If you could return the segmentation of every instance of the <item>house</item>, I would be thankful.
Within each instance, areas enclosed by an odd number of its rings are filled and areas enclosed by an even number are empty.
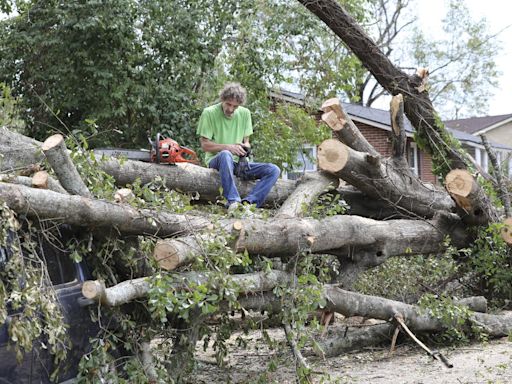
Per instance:
[[[512,147],[512,114],[505,115],[478,117],[445,121],[446,126],[457,131],[466,133],[479,138],[479,135],[485,135],[492,144],[496,152],[497,159],[505,173],[508,167],[508,175],[512,177],[512,161],[510,148]],[[483,148],[477,147],[466,148],[469,154],[473,156],[477,163],[481,165],[484,170],[488,170],[489,163],[487,154]]]
[[[390,115],[389,111],[347,103],[342,103],[344,109],[357,127],[375,149],[384,156],[390,156],[392,151],[390,138],[391,130]],[[418,148],[414,140],[414,128],[406,117],[404,123],[407,139],[407,144],[406,148],[408,161],[413,171],[423,182],[438,183],[437,177],[432,172],[432,160],[430,154],[422,151]],[[488,171],[488,157],[480,138],[470,133],[454,129],[451,122],[445,126],[461,143],[466,150],[484,170]],[[498,159],[507,166],[503,169],[508,175],[512,175],[512,142],[506,145],[503,140],[495,142],[489,134],[488,139],[496,151]],[[271,92],[271,98],[277,102],[286,102],[302,106],[306,106],[306,100],[302,94],[287,91]],[[300,173],[316,170],[316,164],[310,161],[301,154],[297,155],[299,162],[304,165],[295,173]],[[316,158],[316,147],[306,144],[304,150],[309,152],[310,157]],[[512,126],[512,114],[501,122],[507,121],[509,131]],[[508,139],[512,141],[512,134],[509,132]],[[321,111],[318,111],[318,119],[321,115]],[[499,128],[495,124],[490,126]]]

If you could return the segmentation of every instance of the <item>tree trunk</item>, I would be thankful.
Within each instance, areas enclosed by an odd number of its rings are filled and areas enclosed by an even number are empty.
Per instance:
[[[129,184],[134,183],[136,179],[140,179],[143,184],[152,182],[157,178],[162,180],[168,188],[198,196],[199,200],[215,202],[221,198],[220,190],[221,188],[220,178],[216,170],[211,169],[187,163],[179,163],[175,165],[160,165],[149,163],[128,160],[122,162],[113,158],[104,161],[100,161],[99,167],[108,174],[114,177],[118,186],[123,187]],[[294,189],[294,182],[286,180],[278,180],[267,197],[266,204],[272,205],[276,204],[280,204],[291,194]],[[237,180],[237,186],[241,195],[246,195],[255,185],[255,181],[243,181]]]
[[[322,220],[308,219],[276,219],[269,221],[256,219],[240,221],[222,220],[223,226],[230,233],[234,224],[238,226],[239,237],[236,241],[237,251],[246,250],[250,255],[289,256],[305,250],[321,254],[331,254],[347,257],[366,268],[380,264],[390,257],[444,252],[444,238],[449,235],[454,246],[462,246],[467,244],[468,236],[458,221],[443,216],[430,221],[402,220],[377,221],[356,216],[343,215],[329,217]],[[215,234],[200,236],[191,236],[174,239],[163,239],[158,241],[154,251],[154,257],[158,260],[166,260],[161,266],[171,265],[175,267],[190,263],[204,252],[206,242],[215,240]]]
[[[337,140],[327,139],[318,147],[318,167],[346,181],[357,188],[371,198],[387,201],[405,214],[409,214],[412,218],[417,216],[431,218],[438,211],[450,212],[455,209],[455,205],[446,192],[438,189],[434,186],[422,183],[416,176],[411,174],[409,168],[397,168],[393,163],[378,156],[373,156],[369,154],[355,151]]]
[[[87,298],[100,302],[104,305],[112,307],[121,305],[137,299],[147,297],[150,287],[150,283],[149,278],[144,277],[136,279],[125,281],[112,287],[106,288],[103,282],[97,280],[84,282],[82,289],[82,294]],[[261,292],[269,291],[279,284],[287,284],[293,281],[293,277],[286,272],[273,270],[269,272],[264,272],[234,275],[229,276],[233,283],[240,288],[240,295],[246,295]],[[192,283],[199,285],[210,284],[215,283],[209,273],[189,272],[181,274],[175,274],[171,276],[175,279],[175,289],[186,289]]]
[[[280,218],[293,217],[302,217],[305,210],[310,207],[319,196],[329,190],[333,190],[340,184],[338,179],[329,175],[315,172],[313,173],[307,173],[299,180],[295,189],[278,210],[275,216]]]
[[[199,216],[181,215],[146,209],[136,209],[130,206],[100,200],[90,199],[75,195],[65,195],[51,191],[31,188],[14,184],[0,183],[0,198],[14,211],[36,219],[53,219],[72,225],[92,228],[105,228],[109,229],[114,226],[121,232],[127,234],[145,234],[167,236],[179,233],[186,233],[207,227],[211,222]]]

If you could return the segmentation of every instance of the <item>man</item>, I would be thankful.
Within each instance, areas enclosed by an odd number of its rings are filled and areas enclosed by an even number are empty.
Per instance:
[[[251,115],[250,111],[243,106],[246,100],[246,90],[237,83],[227,83],[220,93],[220,103],[207,107],[203,111],[198,124],[197,133],[200,137],[201,148],[206,152],[206,161],[209,167],[219,171],[223,190],[223,195],[227,201],[227,206],[229,211],[236,209],[241,203],[254,204],[258,207],[262,206],[268,194],[280,175],[280,170],[276,165],[268,163],[250,163],[244,164],[240,161],[240,157],[244,157],[250,147],[249,136],[253,133]],[[248,195],[241,199],[235,183],[235,173],[243,179],[260,179]]]

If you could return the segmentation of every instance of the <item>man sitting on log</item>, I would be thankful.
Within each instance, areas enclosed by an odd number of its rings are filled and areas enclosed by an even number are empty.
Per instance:
[[[254,204],[258,207],[262,206],[266,197],[280,175],[280,170],[276,165],[269,163],[248,162],[246,157],[250,151],[249,136],[253,133],[251,115],[250,111],[242,106],[246,100],[246,90],[237,83],[227,83],[220,93],[220,102],[204,109],[198,124],[197,133],[200,137],[201,148],[206,152],[206,161],[209,167],[219,171],[223,190],[223,195],[227,201],[228,212],[234,211],[241,203]],[[235,183],[235,175],[244,180],[260,179],[248,195],[241,199]]]

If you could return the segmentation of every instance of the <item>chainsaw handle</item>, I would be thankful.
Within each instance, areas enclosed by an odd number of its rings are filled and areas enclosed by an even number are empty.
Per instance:
[[[157,133],[155,143],[155,151],[156,163],[159,164],[160,164],[160,144],[161,134],[159,133]]]

